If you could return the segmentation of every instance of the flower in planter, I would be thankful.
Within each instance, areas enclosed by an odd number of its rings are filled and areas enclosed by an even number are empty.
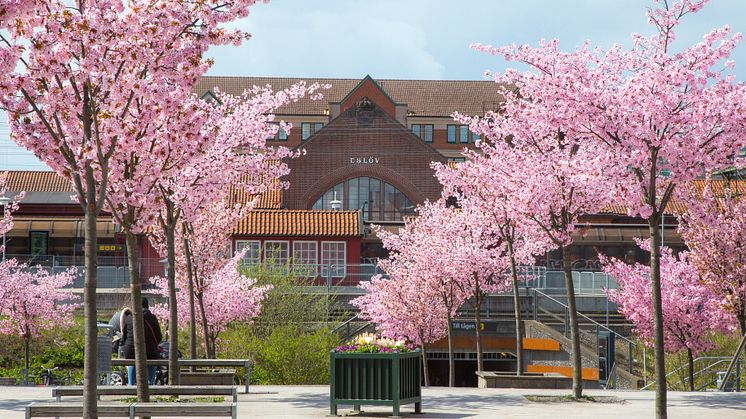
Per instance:
[[[416,345],[410,344],[403,340],[396,340],[389,338],[377,336],[369,333],[365,333],[360,335],[347,344],[339,346],[335,349],[335,352],[371,353],[382,353],[405,352],[409,352],[415,349]]]

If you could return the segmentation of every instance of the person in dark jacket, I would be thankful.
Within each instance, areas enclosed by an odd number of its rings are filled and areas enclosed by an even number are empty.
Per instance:
[[[149,304],[147,298],[142,298],[144,325],[145,343],[147,355],[147,359],[160,359],[158,346],[162,339],[161,330],[157,318],[149,310]],[[124,318],[120,322],[122,331],[121,344],[121,349],[125,359],[135,359],[134,343],[133,318],[131,311],[123,309],[122,314]],[[134,366],[128,366],[128,385],[135,385],[135,370]],[[148,382],[152,385],[155,379],[156,371],[156,366],[148,366]]]

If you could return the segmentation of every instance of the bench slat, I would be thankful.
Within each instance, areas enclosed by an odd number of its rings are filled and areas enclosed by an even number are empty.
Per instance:
[[[135,416],[165,416],[178,417],[211,416],[234,416],[237,408],[236,403],[136,403],[132,404],[112,403],[98,403],[98,412],[100,416],[119,417],[130,417],[130,406],[134,407]],[[37,403],[30,404],[26,408],[27,417],[81,417],[84,410],[81,403]]]
[[[227,396],[232,396],[235,390],[235,386],[151,386],[149,389],[151,395],[202,395],[209,396],[213,395],[218,396],[222,395]],[[136,395],[136,387],[132,386],[99,386],[97,389],[97,395],[116,396],[121,396]],[[83,396],[83,386],[60,386],[52,389],[52,397],[60,397]]]
[[[231,416],[235,403],[134,403],[135,416],[156,416],[160,415],[171,416],[199,416],[220,415]]]
[[[83,412],[83,407],[81,403],[34,403],[26,407],[30,412],[30,417],[53,417],[57,416],[61,417],[82,416]],[[98,403],[98,412],[100,416],[125,417],[129,417],[129,404]]]

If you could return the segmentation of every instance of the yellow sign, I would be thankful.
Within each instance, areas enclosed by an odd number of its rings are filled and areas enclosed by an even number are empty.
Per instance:
[[[122,245],[99,245],[99,251],[102,252],[113,252],[118,251],[122,249]]]

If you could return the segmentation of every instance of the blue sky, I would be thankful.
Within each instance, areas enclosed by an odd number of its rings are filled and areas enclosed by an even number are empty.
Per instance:
[[[472,51],[467,46],[474,41],[496,45],[529,43],[535,45],[540,39],[559,38],[564,49],[570,50],[588,39],[592,45],[606,48],[615,43],[629,43],[631,32],[651,33],[644,12],[653,0],[463,0],[459,2],[440,0],[378,0],[374,2],[358,0],[273,0],[268,4],[260,4],[253,8],[251,15],[235,25],[252,33],[252,39],[240,47],[219,47],[208,52],[217,61],[208,74],[307,77],[335,77],[360,78],[368,74],[376,78],[424,79],[480,79],[485,70],[501,71],[507,67],[501,59]],[[746,33],[746,0],[713,0],[700,13],[688,16],[678,33],[677,45],[688,45],[696,42],[712,28],[729,24],[734,32]],[[29,153],[13,145],[8,138],[7,127],[0,116],[0,169],[39,169],[44,167]],[[746,80],[746,45],[741,44],[734,53],[738,80]]]

